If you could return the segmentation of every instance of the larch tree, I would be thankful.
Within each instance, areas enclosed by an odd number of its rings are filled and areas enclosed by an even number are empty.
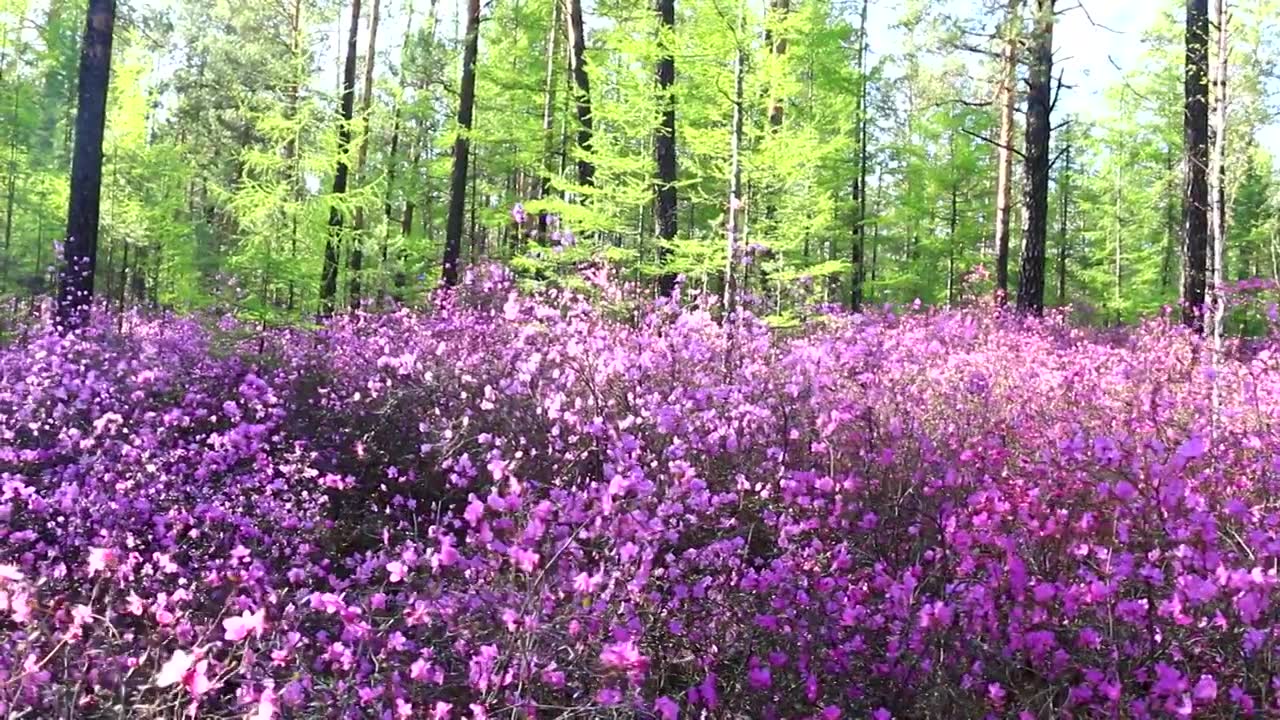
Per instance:
[[[1017,299],[1018,310],[1039,314],[1043,310],[1044,302],[1049,177],[1050,173],[1050,129],[1052,67],[1053,59],[1054,0],[1037,0],[1033,34],[1031,38],[1025,149],[1024,230]]]
[[[351,17],[343,75],[338,141],[338,159],[333,184],[334,201],[330,207],[320,294],[320,315],[325,316],[331,315],[335,309],[338,282],[340,255],[344,225],[344,213],[337,203],[347,191],[349,171],[348,153],[352,136],[351,124],[354,116],[356,59],[361,0],[352,0]]]
[[[466,210],[467,181],[471,151],[470,132],[472,128],[475,99],[476,75],[480,25],[480,0],[468,0],[468,8],[460,92],[458,104],[456,136],[454,141],[450,182],[450,191],[442,272],[444,283],[449,286],[456,286],[459,281],[458,267],[461,251],[463,228]]]
[[[80,57],[75,133],[63,265],[59,274],[58,322],[63,331],[73,329],[86,321],[93,299],[95,270],[99,225],[103,148],[116,4],[114,0],[89,0]]]
[[[675,0],[656,0],[655,9],[659,17],[659,43],[661,51],[656,69],[656,79],[662,116],[653,138],[657,177],[655,188],[655,223],[659,252],[660,264],[664,264],[670,251],[668,245],[677,237],[677,187],[676,121],[674,92],[675,72],[674,46],[675,16]],[[659,280],[659,293],[668,298],[674,293],[677,275],[664,268]]]
[[[584,188],[592,188],[595,184],[596,167],[593,157],[593,121],[590,79],[586,66],[582,0],[567,0],[566,22],[570,70],[574,87],[574,97],[577,121],[577,158],[578,184]]]
[[[856,113],[858,156],[857,178],[854,185],[853,200],[857,205],[851,245],[852,276],[851,281],[850,308],[854,313],[861,310],[866,277],[865,266],[865,255],[868,189],[867,184],[869,121],[867,110],[868,75],[867,58],[869,41],[867,23],[870,0],[863,0],[860,16],[857,64],[859,73],[858,103]]]
[[[744,89],[746,70],[746,52],[742,35],[744,26],[745,0],[740,0],[735,42],[733,107],[730,134],[730,147],[729,186],[727,215],[726,252],[724,284],[724,307],[726,317],[731,317],[737,308],[739,280],[738,275],[741,258],[746,216],[742,188],[742,150],[744,126]]]
[[[371,114],[376,56],[376,42],[380,9],[380,0],[373,0],[369,25],[369,35],[365,60],[361,104],[362,130],[356,165],[356,174],[357,182],[364,182],[372,125]],[[354,309],[359,307],[362,293],[361,278],[363,270],[363,262],[366,222],[364,206],[356,207],[349,260],[349,304]]]
[[[1184,128],[1183,253],[1183,276],[1181,300],[1184,323],[1198,330],[1203,330],[1207,267],[1208,233],[1208,87],[1209,29],[1208,0],[1186,0],[1184,86]]]
[[[1213,255],[1212,264],[1212,330],[1215,350],[1220,353],[1226,313],[1225,262],[1227,237],[1226,161],[1228,109],[1228,90],[1229,38],[1227,0],[1214,0],[1214,24],[1217,30],[1215,61],[1213,65],[1213,88],[1212,147],[1210,159],[1208,184],[1210,193],[1210,237]]]
[[[1014,116],[1017,97],[1017,75],[1021,22],[1020,9],[1022,0],[1009,0],[1004,24],[1000,60],[1000,80],[996,95],[999,117],[999,133],[996,146],[997,162],[997,175],[995,215],[996,287],[997,301],[1002,303],[1007,299],[1009,271],[1009,250],[1014,144]]]

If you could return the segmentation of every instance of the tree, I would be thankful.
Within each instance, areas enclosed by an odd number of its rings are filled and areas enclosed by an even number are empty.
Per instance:
[[[1054,0],[1038,0],[1030,56],[1025,150],[1024,235],[1017,300],[1018,310],[1039,313],[1043,310],[1044,298],[1049,177],[1050,171],[1050,129],[1052,64],[1054,13]]]
[[[379,21],[380,0],[373,0],[369,28],[369,36],[365,62],[361,106],[361,112],[363,119],[363,130],[357,158],[356,173],[358,181],[363,182],[368,157],[369,143],[371,132],[371,109],[376,58],[376,40]],[[363,268],[363,251],[365,224],[365,211],[362,204],[356,208],[351,251],[349,257],[349,303],[352,308],[359,308],[361,293],[361,275]]]
[[[577,135],[578,158],[577,156],[578,184],[584,188],[594,187],[596,167],[592,158],[593,144],[593,120],[591,104],[590,78],[586,68],[585,41],[583,26],[583,12],[581,0],[566,0],[568,9],[566,16],[570,71],[575,88],[574,97],[578,124]]]
[[[657,63],[656,78],[662,114],[660,123],[654,134],[654,151],[658,174],[655,190],[655,222],[661,257],[664,261],[670,252],[668,246],[677,236],[677,166],[675,101],[674,96],[675,64],[672,48],[675,18],[675,0],[656,0],[655,9],[660,21],[660,45],[662,52]],[[659,281],[659,293],[669,298],[675,291],[676,274],[664,269]]]
[[[1014,151],[1014,113],[1016,102],[1016,72],[1018,64],[1019,31],[1021,26],[1020,0],[1009,0],[1004,27],[1004,38],[1000,59],[1000,83],[996,94],[999,111],[999,133],[996,147],[997,163],[996,215],[995,219],[996,277],[997,301],[1003,303],[1007,297],[1008,289],[1009,247],[1013,157]]]
[[[459,280],[458,270],[466,202],[470,140],[474,109],[480,17],[480,0],[468,0],[468,9],[465,45],[462,68],[461,88],[457,113],[457,133],[453,148],[453,161],[450,182],[450,197],[446,230],[446,243],[443,261],[443,278],[446,285],[455,287]]]
[[[861,310],[866,275],[865,268],[865,247],[867,212],[868,129],[869,121],[867,114],[868,72],[866,62],[869,40],[867,32],[867,21],[870,0],[863,0],[860,16],[858,50],[859,87],[856,126],[858,138],[858,175],[853,196],[857,206],[857,214],[854,226],[854,236],[851,246],[853,272],[850,305],[851,311],[857,312]]]
[[[361,0],[352,0],[346,60],[344,65],[339,129],[338,150],[339,155],[333,185],[334,202],[330,205],[329,224],[329,233],[326,240],[320,299],[321,316],[331,315],[335,308],[338,281],[339,257],[344,221],[344,212],[336,203],[347,191],[349,168],[347,157],[352,137],[351,126],[354,113],[356,58]]]
[[[746,71],[745,51],[742,45],[745,8],[745,0],[740,0],[737,28],[735,35],[736,45],[734,64],[734,88],[731,133],[731,154],[730,158],[726,263],[724,293],[724,302],[726,317],[731,317],[736,310],[738,287],[738,268],[741,258],[741,235],[743,231],[745,213],[742,191],[742,154],[744,99],[744,82]]]
[[[1181,301],[1184,321],[1188,326],[1202,331],[1206,286],[1208,233],[1208,189],[1207,182],[1208,148],[1208,58],[1209,29],[1208,0],[1186,0],[1186,15],[1184,81],[1184,163],[1185,182],[1183,196],[1183,277]]]
[[[1213,67],[1214,105],[1212,130],[1213,144],[1210,160],[1209,188],[1210,192],[1210,234],[1213,250],[1213,300],[1212,307],[1213,337],[1216,350],[1220,352],[1226,311],[1225,277],[1226,227],[1226,192],[1225,169],[1227,140],[1228,94],[1227,86],[1229,51],[1228,14],[1226,0],[1215,0],[1214,23],[1217,29],[1216,60]]]
[[[69,330],[81,325],[87,317],[93,298],[99,223],[103,143],[116,5],[114,0],[89,0],[80,59],[76,121],[64,262],[59,277],[58,321],[61,328]]]

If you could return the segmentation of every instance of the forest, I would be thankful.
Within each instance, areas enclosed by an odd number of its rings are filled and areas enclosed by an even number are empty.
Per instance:
[[[227,309],[269,324],[416,297],[468,267],[498,260],[531,282],[575,282],[575,268],[597,261],[651,295],[668,292],[676,275],[690,288],[722,295],[734,283],[779,323],[795,322],[814,302],[857,308],[864,302],[948,306],[998,293],[1025,306],[1069,307],[1080,321],[1106,326],[1133,321],[1184,301],[1203,304],[1202,272],[1228,292],[1277,277],[1276,143],[1257,139],[1274,124],[1278,18],[1276,3],[1256,0],[1221,10],[1232,22],[1219,39],[1212,11],[1189,26],[1179,3],[1153,4],[1150,27],[1089,26],[1092,46],[1125,45],[1132,60],[1102,88],[1061,79],[1074,58],[1053,51],[1053,17],[1091,16],[1088,8],[1012,0],[987,4],[915,0],[875,8],[884,44],[870,34],[868,11],[852,0],[694,0],[652,8],[632,2],[492,1],[479,6],[431,0],[163,3],[122,4],[115,19],[100,186],[101,224],[95,247],[96,294],[120,307]],[[45,295],[56,285],[54,239],[63,236],[73,147],[82,2],[5,0],[0,16],[5,171],[3,292],[15,298]],[[1199,125],[1184,127],[1187,61],[1194,61]],[[1210,207],[1214,221],[1192,226],[1190,256],[1183,242],[1187,207]],[[1257,308],[1232,312],[1230,332],[1259,333]],[[514,222],[516,205],[534,221]],[[548,214],[564,226],[548,231]]]
[[[533,720],[538,718],[836,720],[1280,718],[1280,0],[899,0],[0,0],[0,715],[6,719]]]

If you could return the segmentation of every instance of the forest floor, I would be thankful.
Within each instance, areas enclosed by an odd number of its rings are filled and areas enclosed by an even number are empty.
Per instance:
[[[1237,717],[1280,713],[1280,511],[1280,355],[1270,339],[1214,353],[1191,333],[1162,321],[1106,332],[973,311],[825,315],[783,338],[749,316],[723,325],[705,311],[659,307],[629,322],[572,297],[530,297],[493,282],[471,286],[429,311],[341,316],[320,329],[259,329],[233,320],[107,315],[67,340],[33,327],[0,350],[0,710],[12,717],[157,717],[350,718],[647,717],[860,718]]]

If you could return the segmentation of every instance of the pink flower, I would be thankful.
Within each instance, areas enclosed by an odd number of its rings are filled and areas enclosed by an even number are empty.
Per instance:
[[[477,525],[483,514],[485,509],[485,505],[473,495],[472,496],[464,512],[464,519],[473,527]]]
[[[663,720],[678,720],[679,710],[678,704],[669,697],[663,696],[654,701],[654,708],[659,714]]]
[[[254,713],[250,716],[250,720],[273,720],[278,712],[278,697],[273,687],[267,686],[260,695]]]
[[[539,563],[540,555],[535,552],[518,546],[510,548],[509,553],[510,557],[520,570],[526,573],[532,573]]]
[[[20,581],[24,579],[24,575],[16,566],[10,565],[0,564],[0,585],[7,581]]]
[[[1205,674],[1200,677],[1193,690],[1193,696],[1195,700],[1203,702],[1210,702],[1217,698],[1218,688],[1215,680],[1212,675]]]
[[[98,572],[107,570],[108,566],[115,558],[115,554],[113,550],[106,548],[91,547],[89,551],[88,566],[88,571],[91,576]]]
[[[456,563],[459,558],[459,554],[453,545],[451,537],[446,536],[441,538],[438,553],[438,562],[440,566],[448,567]]]
[[[447,720],[451,716],[452,704],[442,701],[437,701],[434,706],[431,715],[432,720]]]
[[[208,660],[202,659],[196,662],[193,670],[187,673],[183,680],[184,685],[192,695],[198,697],[208,692],[212,687],[212,683],[207,676]]]
[[[265,628],[265,609],[260,609],[253,614],[245,610],[239,617],[227,618],[222,623],[225,630],[225,639],[232,642],[239,642],[246,638],[251,632],[256,636],[260,637]]]
[[[161,668],[155,679],[155,684],[159,687],[166,687],[181,682],[188,671],[195,662],[195,657],[178,648]]]
[[[409,570],[407,566],[402,562],[398,560],[389,561],[385,566],[390,575],[389,580],[393,583],[398,583],[403,581],[408,574]]]
[[[647,668],[648,659],[640,653],[638,648],[633,640],[626,641],[607,645],[600,654],[600,661],[608,668],[633,672],[642,672]]]
[[[573,578],[573,589],[578,593],[582,595],[587,595],[592,594],[597,591],[602,584],[603,580],[599,572],[594,575],[589,575],[585,572],[581,572]]]

